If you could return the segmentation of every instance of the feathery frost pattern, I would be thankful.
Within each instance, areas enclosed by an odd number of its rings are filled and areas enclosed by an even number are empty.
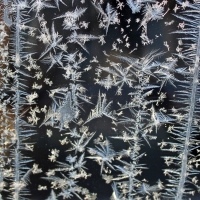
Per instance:
[[[163,0],[71,0],[1,0],[0,29],[0,125],[1,129],[0,140],[0,200],[30,200],[35,199],[58,200],[64,199],[81,200],[165,200],[200,199],[200,187],[199,183],[200,175],[200,88],[199,84],[200,50],[200,0],[175,0],[171,1]]]

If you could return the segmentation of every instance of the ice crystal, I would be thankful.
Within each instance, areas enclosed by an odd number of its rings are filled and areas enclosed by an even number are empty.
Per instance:
[[[113,200],[166,199],[198,199],[200,190],[199,181],[200,152],[199,135],[200,128],[199,111],[200,96],[199,77],[200,33],[200,0],[186,1],[179,0],[175,2],[152,0],[93,0],[89,1],[45,0],[2,0],[1,4],[0,27],[0,168],[0,199],[22,200],[27,199],[44,199],[48,200],[65,199],[82,200],[109,199]]]

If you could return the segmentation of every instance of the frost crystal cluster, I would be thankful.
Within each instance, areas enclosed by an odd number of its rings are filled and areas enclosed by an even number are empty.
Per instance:
[[[84,200],[164,200],[200,199],[200,80],[200,0],[47,0],[1,0],[0,33],[0,200],[59,200],[63,199]]]

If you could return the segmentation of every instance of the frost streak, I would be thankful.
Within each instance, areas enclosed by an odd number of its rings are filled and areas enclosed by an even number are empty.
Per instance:
[[[192,87],[190,104],[188,119],[187,131],[186,132],[185,145],[183,153],[183,158],[181,164],[181,170],[180,179],[178,187],[176,199],[179,200],[181,200],[184,190],[185,179],[187,174],[187,164],[188,160],[187,157],[189,154],[190,135],[192,131],[192,124],[195,107],[197,87],[199,83],[198,81],[199,71],[199,65],[200,47],[200,27],[199,30],[198,39],[196,57],[194,67],[194,71]]]

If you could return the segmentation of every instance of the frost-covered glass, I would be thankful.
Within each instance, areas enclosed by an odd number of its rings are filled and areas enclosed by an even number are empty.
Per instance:
[[[0,140],[0,200],[59,200],[63,199],[80,200],[165,200],[200,199],[199,173],[200,157],[200,106],[199,64],[200,54],[200,0],[189,1],[184,0],[42,0],[1,0],[0,41],[0,85],[0,125],[1,129]]]

